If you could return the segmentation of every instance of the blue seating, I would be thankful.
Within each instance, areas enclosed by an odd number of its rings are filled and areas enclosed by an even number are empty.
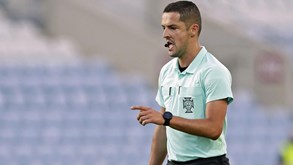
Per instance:
[[[140,126],[136,120],[137,112],[129,110],[130,105],[141,104],[158,108],[154,100],[156,91],[149,87],[140,77],[122,79],[108,68],[109,74],[105,74],[98,69],[107,68],[104,64],[100,67],[92,63],[80,62],[75,64],[50,65],[46,64],[40,65],[25,64],[3,65],[0,68],[0,77],[0,127],[1,131],[0,138],[0,164],[47,164],[51,162],[57,164],[115,164],[118,160],[120,164],[145,164],[148,160],[150,146],[154,125]],[[228,112],[227,138],[228,148],[228,155],[232,162],[237,165],[258,164],[273,165],[276,160],[278,152],[290,129],[291,122],[285,110],[266,112],[264,108],[254,103],[250,96],[240,95],[230,106]]]
[[[233,164],[242,165],[252,164],[257,165],[272,165],[277,164],[277,160],[281,145],[286,140],[288,132],[291,132],[290,126],[292,126],[292,122],[290,118],[289,112],[285,110],[280,110],[274,109],[269,110],[265,107],[261,107],[261,106],[254,103],[253,100],[246,99],[240,95],[231,106],[228,112],[228,131],[227,136],[228,150],[228,154]]]
[[[80,63],[56,65],[52,66],[47,64],[40,65],[24,64],[2,65],[0,68],[0,73],[5,73],[0,75],[0,94],[1,98],[0,123],[1,132],[0,139],[0,164],[50,164],[49,162],[57,164],[114,164],[118,161],[123,164],[145,164],[147,162],[151,136],[153,129],[151,126],[145,127],[140,126],[136,120],[137,113],[129,109],[130,105],[136,103],[134,92],[129,93],[124,86],[127,80],[120,81],[120,78],[104,64],[101,66],[92,62],[80,62]],[[149,94],[144,84],[137,84],[134,89],[141,89],[141,93]],[[143,103],[149,105],[154,104],[154,100],[149,99],[146,95]],[[107,74],[103,73],[100,69],[107,70]]]

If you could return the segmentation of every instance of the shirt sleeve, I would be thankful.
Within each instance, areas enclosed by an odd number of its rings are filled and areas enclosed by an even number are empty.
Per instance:
[[[206,103],[210,102],[211,101],[223,99],[227,99],[228,104],[230,104],[233,100],[233,96],[231,87],[232,83],[232,80],[231,75],[228,69],[221,67],[212,67],[207,71],[204,80],[204,84],[206,96]]]

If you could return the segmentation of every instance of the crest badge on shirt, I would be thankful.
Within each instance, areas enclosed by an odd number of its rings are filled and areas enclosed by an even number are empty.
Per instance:
[[[192,97],[184,97],[183,100],[183,109],[187,110],[184,112],[186,113],[193,113],[192,109],[194,109],[194,102]]]

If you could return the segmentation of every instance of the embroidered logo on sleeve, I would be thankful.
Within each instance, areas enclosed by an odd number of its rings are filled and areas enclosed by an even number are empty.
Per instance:
[[[193,113],[192,109],[194,109],[194,102],[192,97],[184,97],[183,100],[183,109],[186,109],[186,112],[184,113]]]

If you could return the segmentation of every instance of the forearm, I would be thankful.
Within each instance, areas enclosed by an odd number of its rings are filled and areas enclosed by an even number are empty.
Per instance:
[[[166,134],[166,130],[165,126],[157,125],[159,126],[156,126],[153,138],[152,140],[151,151],[149,163],[149,165],[162,165],[163,162],[167,154],[167,144],[166,146],[167,141]]]
[[[221,135],[222,129],[222,125],[224,124],[218,124],[213,121],[209,119],[187,119],[179,117],[174,116],[172,120],[170,122],[170,127],[177,130],[194,135],[209,138],[215,140]]]
[[[206,112],[206,117],[202,119],[186,119],[179,117],[174,116],[170,122],[170,127],[174,128],[174,129],[194,135],[209,138],[215,140],[220,136],[222,132],[226,114],[227,108],[227,103],[225,99],[221,99],[223,100],[210,101],[212,102],[207,103]]]

